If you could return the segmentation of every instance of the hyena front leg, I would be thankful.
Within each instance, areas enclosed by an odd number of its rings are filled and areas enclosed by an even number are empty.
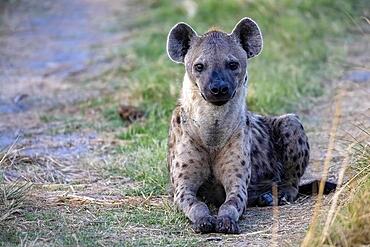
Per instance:
[[[248,198],[247,193],[247,187],[249,183],[251,172],[249,153],[242,138],[235,140],[231,140],[229,144],[226,145],[227,149],[221,159],[215,164],[215,174],[222,184],[226,193],[226,199],[219,209],[216,226],[216,232],[233,234],[241,232],[237,223],[239,218],[243,213],[246,207]]]
[[[174,189],[174,200],[177,205],[191,221],[194,225],[193,226],[195,231],[203,233],[213,232],[215,228],[215,217],[211,216],[210,212],[206,204],[198,200],[196,196],[199,188],[210,175],[210,169],[206,158],[206,154],[192,143],[183,140],[177,144],[174,158],[171,165],[171,179]]]

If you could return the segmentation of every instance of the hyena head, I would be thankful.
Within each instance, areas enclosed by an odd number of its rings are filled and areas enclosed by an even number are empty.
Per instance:
[[[262,48],[262,36],[258,26],[251,18],[243,18],[235,27],[231,33],[229,34],[216,30],[211,30],[199,37],[192,27],[185,23],[177,23],[171,30],[168,36],[167,45],[167,51],[169,56],[174,62],[185,64],[186,71],[189,78],[199,91],[204,100],[214,105],[220,106],[225,104],[234,97],[238,90],[242,90],[243,86],[247,81],[247,59],[251,58],[259,54]]]

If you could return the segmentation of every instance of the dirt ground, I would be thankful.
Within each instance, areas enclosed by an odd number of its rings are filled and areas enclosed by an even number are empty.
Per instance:
[[[104,126],[100,132],[97,126],[102,114],[89,109],[82,103],[112,94],[117,100],[125,102],[125,91],[117,93],[115,84],[100,79],[99,75],[118,67],[123,63],[122,59],[114,56],[116,50],[125,46],[131,33],[129,19],[121,16],[133,16],[140,11],[128,2],[95,0],[75,1],[71,0],[53,1],[41,1],[32,0],[2,9],[2,23],[0,27],[0,86],[0,150],[5,150],[14,144],[13,149],[19,150],[19,155],[45,158],[46,163],[23,167],[8,167],[4,174],[5,181],[9,182],[21,179],[33,181],[40,189],[44,185],[56,185],[54,190],[37,189],[33,191],[34,200],[52,207],[57,205],[57,201],[68,191],[69,195],[84,196],[107,202],[114,199],[126,203],[145,200],[141,198],[124,198],[120,192],[120,187],[136,185],[128,178],[101,174],[99,168],[109,162],[124,163],[125,158],[113,151],[120,141],[114,135],[119,130]],[[309,136],[312,149],[310,166],[304,178],[319,177],[328,151],[329,138],[336,109],[339,121],[332,155],[330,159],[329,179],[335,181],[349,143],[365,138],[361,129],[370,130],[370,44],[369,33],[354,34],[354,39],[343,48],[349,51],[348,56],[342,59],[344,70],[338,72],[338,79],[328,79],[327,84],[328,94],[316,100],[315,104],[299,112]],[[206,244],[219,246],[268,246],[273,243],[277,246],[296,245],[303,239],[308,228],[316,199],[301,197],[296,203],[280,207],[275,217],[272,208],[250,208],[240,222],[242,234],[235,236],[212,234],[202,236]],[[161,203],[166,197],[150,199],[155,203]],[[330,195],[324,198],[324,205],[328,205]],[[129,21],[123,26],[119,26],[123,19]],[[69,184],[79,189],[70,191]]]

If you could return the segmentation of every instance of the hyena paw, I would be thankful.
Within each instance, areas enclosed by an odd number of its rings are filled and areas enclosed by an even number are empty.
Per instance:
[[[265,193],[259,196],[257,203],[258,206],[272,206],[273,204],[273,196],[271,192],[266,192],[268,193]]]
[[[234,234],[238,234],[240,233],[240,229],[238,223],[229,217],[227,216],[217,217],[217,219],[215,231],[219,233]]]
[[[284,188],[281,188],[279,191],[278,201],[278,205],[282,205],[289,204],[293,202],[294,202],[297,197],[298,193],[298,191],[296,188],[292,187],[288,187]],[[261,195],[258,200],[257,203],[258,206],[273,206],[274,204],[274,198],[271,192],[268,192]]]
[[[283,205],[288,204],[294,202],[298,195],[298,189],[294,187],[287,187],[285,188],[281,188],[279,192],[279,205]]]
[[[193,225],[193,228],[196,233],[210,233],[215,231],[216,219],[214,216],[205,216],[196,221]]]

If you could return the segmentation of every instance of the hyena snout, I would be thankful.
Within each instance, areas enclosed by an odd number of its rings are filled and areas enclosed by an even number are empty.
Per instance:
[[[231,93],[229,93],[229,85],[226,83],[222,81],[217,81],[213,83],[212,82],[209,86],[209,89],[212,95],[216,96],[220,96],[224,97]]]
[[[236,89],[235,84],[227,80],[216,78],[211,78],[205,86],[203,92],[205,100],[213,104],[218,105],[222,105],[226,103],[231,99],[232,99],[235,94]]]

